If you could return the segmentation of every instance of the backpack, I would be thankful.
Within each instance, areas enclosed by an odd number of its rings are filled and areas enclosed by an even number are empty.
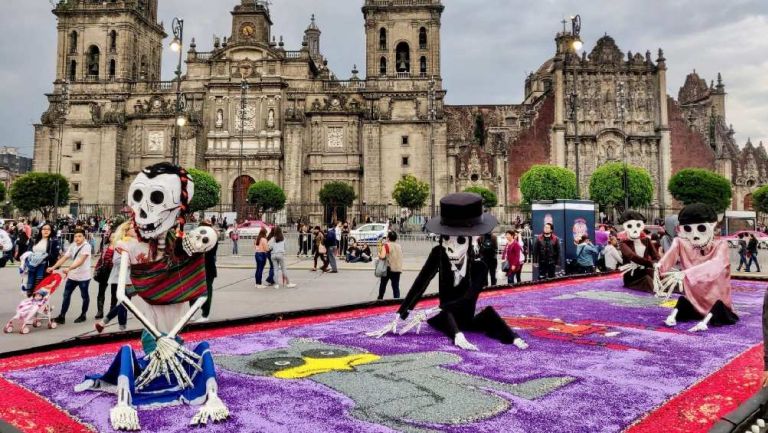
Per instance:
[[[490,256],[495,255],[496,252],[491,238],[487,236],[485,236],[481,244],[480,249],[482,254]]]

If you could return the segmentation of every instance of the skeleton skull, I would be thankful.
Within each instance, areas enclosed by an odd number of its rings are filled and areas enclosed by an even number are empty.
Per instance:
[[[640,220],[628,220],[623,222],[623,226],[627,234],[628,239],[635,240],[640,239],[641,235],[645,229],[645,225],[644,221]]]
[[[178,175],[165,173],[152,176],[151,171],[145,170],[139,174],[130,187],[128,197],[128,203],[134,214],[134,219],[142,239],[155,239],[164,236],[175,224],[180,212],[182,188],[181,181]],[[194,187],[191,178],[187,184],[188,200],[191,201]]]
[[[681,225],[678,228],[678,236],[690,242],[695,248],[699,249],[708,247],[714,239],[715,229],[717,223],[702,222],[698,223]]]
[[[202,253],[210,251],[216,244],[218,240],[218,236],[216,232],[212,227],[202,226],[191,231],[185,235],[182,245],[186,253],[190,255],[198,253]]]
[[[442,245],[446,252],[448,257],[452,264],[459,265],[463,262],[468,252],[472,238],[469,236],[450,236],[444,235],[442,238]]]

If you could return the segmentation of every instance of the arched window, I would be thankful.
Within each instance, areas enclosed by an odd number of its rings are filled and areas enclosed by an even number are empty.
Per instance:
[[[110,61],[108,74],[110,79],[114,79],[116,74],[116,60],[112,59]]]
[[[410,60],[410,51],[409,46],[406,42],[402,42],[397,45],[396,50],[396,71],[399,73],[410,73],[411,69]]]
[[[86,61],[87,67],[87,75],[91,78],[98,78],[99,74],[100,55],[100,51],[98,47],[93,44],[89,49],[87,55]]]
[[[381,57],[380,62],[380,76],[386,76],[387,74],[387,60],[385,57]]]
[[[380,30],[379,47],[380,50],[387,50],[387,32],[385,28],[381,28]]]
[[[420,73],[422,76],[426,76],[427,72],[427,58],[424,56],[423,55],[420,59]]]
[[[77,73],[77,62],[73,59],[70,63],[68,73],[68,77],[69,81],[76,81]]]
[[[70,54],[74,54],[77,53],[78,39],[78,34],[75,30],[70,33],[69,40],[69,50]]]
[[[419,48],[422,49],[427,49],[428,43],[427,33],[427,29],[425,27],[421,27],[419,31]]]
[[[116,52],[117,46],[117,32],[114,30],[110,32],[109,37],[109,42],[110,52]]]

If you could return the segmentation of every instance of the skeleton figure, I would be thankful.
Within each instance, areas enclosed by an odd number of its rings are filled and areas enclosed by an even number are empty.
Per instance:
[[[625,263],[619,268],[623,273],[624,286],[631,289],[647,292],[653,292],[654,264],[660,257],[653,243],[644,235],[645,223],[645,217],[637,212],[627,211],[622,216],[622,225],[627,238],[621,241],[620,247]]]
[[[505,383],[465,373],[459,373],[448,368],[461,362],[462,358],[454,354],[436,351],[380,356],[357,348],[334,345],[312,340],[295,339],[289,342],[288,347],[240,356],[216,356],[217,364],[226,369],[246,375],[269,377],[280,380],[309,380],[325,386],[352,400],[355,405],[349,409],[349,415],[359,420],[386,426],[396,431],[411,433],[433,433],[472,422],[492,418],[513,408],[514,404],[506,395],[530,401],[546,396],[572,382],[575,378],[568,376],[555,376],[532,379],[517,383]]]
[[[189,202],[193,197],[194,185],[185,170],[167,163],[161,163],[143,170],[132,183],[128,196],[139,241],[117,245],[116,251],[122,255],[118,287],[118,299],[144,326],[146,334],[143,338],[145,358],[138,360],[129,345],[123,347],[106,374],[89,376],[86,381],[76,387],[76,391],[101,388],[116,389],[118,400],[117,406],[110,411],[110,420],[115,430],[139,430],[138,414],[132,405],[152,405],[185,402],[204,404],[192,420],[192,424],[204,424],[209,421],[219,421],[228,417],[228,409],[218,397],[213,361],[206,343],[201,343],[193,352],[184,347],[177,335],[206,300],[204,253],[216,245],[217,235],[211,228],[201,227],[192,231],[185,238],[182,231]],[[131,280],[138,294],[147,304],[148,310],[146,316],[125,294],[129,262],[131,266]],[[192,308],[186,308],[189,301],[194,301]]]
[[[447,196],[441,200],[441,216],[432,218],[426,225],[430,232],[442,234],[441,245],[434,247],[392,322],[388,325],[366,335],[377,338],[397,331],[399,321],[406,320],[423,295],[434,276],[439,273],[439,307],[419,312],[401,329],[401,335],[415,328],[419,331],[424,321],[451,338],[456,346],[466,350],[479,350],[476,346],[466,340],[463,331],[479,331],[505,344],[514,344],[521,349],[527,348],[527,344],[509,327],[492,307],[487,307],[475,315],[479,294],[488,283],[488,270],[483,262],[473,260],[474,250],[470,245],[472,237],[491,232],[497,223],[494,217],[483,213],[482,199],[478,194],[460,193]]]
[[[734,312],[731,295],[729,252],[727,242],[713,238],[718,219],[716,213],[707,205],[696,203],[685,207],[679,214],[678,236],[674,240],[670,248],[656,266],[656,286],[658,292],[671,294],[675,289],[680,289],[684,295],[679,298],[675,308],[665,321],[668,326],[675,326],[678,321],[700,321],[688,331],[695,332],[707,330],[710,323],[715,326],[733,324],[738,321],[738,317]],[[681,271],[672,269],[679,262]]]

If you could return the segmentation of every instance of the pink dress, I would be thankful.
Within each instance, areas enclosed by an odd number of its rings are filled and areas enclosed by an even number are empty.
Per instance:
[[[670,271],[679,260],[684,275],[684,294],[697,311],[703,316],[707,315],[718,300],[722,301],[729,310],[733,311],[731,292],[729,252],[727,242],[720,240],[715,240],[709,248],[704,250],[695,249],[690,243],[679,238],[675,238],[669,251],[665,253],[659,263],[662,274]]]

